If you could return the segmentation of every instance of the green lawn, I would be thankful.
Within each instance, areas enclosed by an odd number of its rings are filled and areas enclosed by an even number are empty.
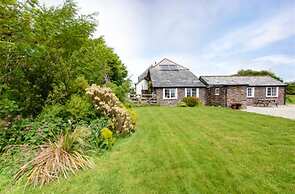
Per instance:
[[[295,95],[287,95],[287,103],[290,104],[295,104]]]
[[[73,177],[47,186],[41,189],[26,190],[27,193],[115,193],[141,194],[156,193],[267,193],[295,193],[295,121],[243,112],[211,107],[195,108],[146,107],[136,109],[139,115],[137,131],[133,136],[119,141],[111,152],[96,161],[97,165],[95,169],[84,171]],[[11,188],[6,186],[5,192],[23,193],[23,188],[19,186]]]

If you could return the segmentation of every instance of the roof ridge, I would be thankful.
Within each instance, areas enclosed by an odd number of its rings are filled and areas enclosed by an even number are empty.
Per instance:
[[[160,63],[164,61],[165,60],[166,60],[172,63],[173,64],[174,64],[180,67],[181,68],[183,68],[178,70],[189,70],[190,72],[190,69],[173,61],[167,58],[164,58],[153,67],[160,66]]]
[[[258,76],[253,75],[249,76],[249,75],[242,76],[244,75],[207,75],[209,76],[205,75],[206,76],[199,76],[202,77],[272,77],[268,75],[256,75]]]

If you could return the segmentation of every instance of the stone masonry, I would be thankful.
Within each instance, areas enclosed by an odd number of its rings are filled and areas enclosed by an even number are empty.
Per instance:
[[[239,103],[242,104],[242,108],[246,108],[247,104],[246,92],[247,86],[227,86],[226,105],[227,107],[231,107],[231,105],[235,103]]]
[[[265,86],[261,87],[263,86],[259,87],[254,87],[255,89],[254,97],[248,97],[247,100],[247,106],[254,106],[256,101],[259,99],[272,99],[277,101],[275,102],[279,104],[277,105],[284,105],[285,101],[285,87],[279,87],[278,97],[266,97],[266,88]]]
[[[154,92],[155,92],[157,98],[157,102],[161,105],[175,105],[185,97],[185,88],[177,88],[177,99],[163,99],[163,88],[154,88]],[[205,104],[207,104],[207,89],[205,88],[199,88],[199,99]]]

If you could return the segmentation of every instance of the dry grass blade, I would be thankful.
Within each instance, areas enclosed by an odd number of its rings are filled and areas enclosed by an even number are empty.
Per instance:
[[[77,139],[81,140],[81,138],[77,136],[77,132],[75,135],[71,136],[72,135],[61,136],[56,143],[49,143],[44,145],[36,157],[32,160],[26,164],[22,166],[15,176],[15,180],[19,180],[21,177],[26,176],[28,182],[34,186],[43,185],[57,179],[61,176],[65,178],[68,178],[69,173],[75,173],[77,170],[85,168],[92,168],[94,165],[89,159],[80,152],[75,150],[75,147],[73,146]],[[64,138],[67,137],[68,139]],[[67,148],[68,150],[64,149]]]

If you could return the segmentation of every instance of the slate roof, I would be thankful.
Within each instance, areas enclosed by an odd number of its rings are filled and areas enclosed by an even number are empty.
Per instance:
[[[178,64],[166,58],[160,61],[160,62],[153,66],[150,66],[144,73],[139,76],[139,81],[140,81],[147,76],[149,71],[153,87],[205,87],[205,83],[204,85],[189,69]]]
[[[269,76],[201,76],[200,79],[202,81],[206,84],[209,85],[238,85],[257,86],[285,86],[287,85],[282,82],[277,80]]]

